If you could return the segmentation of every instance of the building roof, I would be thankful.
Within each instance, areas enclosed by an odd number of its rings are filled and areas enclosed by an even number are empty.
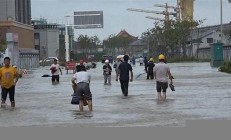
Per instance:
[[[22,22],[12,21],[14,20],[10,20],[6,21],[0,21],[0,26],[2,27],[6,26],[4,27],[13,26],[21,28],[30,30],[34,30],[33,26],[21,23]]]
[[[127,37],[131,39],[132,40],[138,39],[138,37],[133,36],[128,33],[127,31],[123,30],[121,30],[120,33],[119,33],[115,36],[120,37]]]
[[[214,33],[215,31],[216,33],[216,31],[212,29],[202,30],[200,28],[196,30],[192,30],[191,32],[191,36],[187,39],[190,40],[197,40],[205,37]]]
[[[220,26],[220,24],[218,25],[214,25],[210,26],[200,27],[200,29],[205,30],[212,29],[210,30],[220,31],[221,24]],[[223,31],[226,32],[224,31],[229,31],[231,28],[231,22],[229,23],[222,24]]]
[[[198,38],[202,38],[207,36],[213,33],[214,32],[218,32],[220,31],[220,27],[222,26],[219,25],[215,25],[211,26],[207,26],[194,29],[191,31],[192,38],[193,40]],[[225,34],[229,32],[231,29],[231,22],[229,23],[227,23],[222,25],[223,29],[223,33]]]

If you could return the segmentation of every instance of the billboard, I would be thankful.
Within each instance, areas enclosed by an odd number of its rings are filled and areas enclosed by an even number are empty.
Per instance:
[[[81,11],[77,12],[74,12],[74,28],[77,29],[82,29],[99,28],[103,28],[103,11]]]

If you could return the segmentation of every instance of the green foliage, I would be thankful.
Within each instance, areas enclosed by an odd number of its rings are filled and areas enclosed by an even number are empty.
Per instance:
[[[182,22],[169,21],[168,23],[168,27],[163,25],[167,23],[165,22],[156,22],[154,28],[153,28],[142,34],[142,39],[143,39],[149,44],[150,50],[154,51],[153,52],[149,52],[152,54],[156,52],[158,54],[163,53],[169,56],[175,56],[179,55],[179,50],[183,50],[183,57],[186,56],[186,46],[187,40],[190,34],[191,28],[195,26],[197,22],[181,21]]]
[[[110,54],[115,54],[115,49],[119,50],[119,51],[123,49],[125,53],[128,51],[128,47],[130,42],[131,41],[129,37],[123,37],[119,36],[119,37],[114,35],[110,35],[104,42],[104,44],[106,47],[107,49],[108,47],[107,53]]]
[[[225,61],[227,62],[224,62],[223,66],[220,67],[219,70],[221,72],[231,73],[231,62],[229,61]]]
[[[0,50],[1,52],[5,50],[6,42],[6,41],[2,39],[1,41],[0,39]]]
[[[167,58],[167,62],[170,63],[186,62],[208,62],[211,60],[199,60],[192,57],[188,57],[186,56],[182,57],[174,56],[176,57],[171,57]]]
[[[101,43],[98,37],[96,36],[92,36],[90,37],[86,35],[84,36],[85,35],[80,35],[77,39],[77,40],[80,44],[80,46],[83,51],[83,53],[81,57],[83,57],[83,59],[87,59],[84,57],[88,56],[86,55],[89,54],[90,50],[95,47],[98,47]],[[73,53],[71,56],[72,59],[76,59],[76,54]]]
[[[167,58],[167,62],[169,63],[182,62],[188,62],[197,61],[197,60],[191,57],[170,57],[172,58]]]

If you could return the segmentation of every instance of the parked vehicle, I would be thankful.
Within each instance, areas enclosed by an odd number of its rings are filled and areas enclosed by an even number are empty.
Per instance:
[[[42,62],[47,62],[54,61],[54,59],[58,60],[58,61],[60,60],[56,57],[49,57],[47,58],[39,61]]]
[[[103,64],[108,57],[108,55],[103,55],[101,59],[101,61]]]

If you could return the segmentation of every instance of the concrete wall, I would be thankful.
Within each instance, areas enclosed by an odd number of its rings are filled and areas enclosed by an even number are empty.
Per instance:
[[[211,57],[210,48],[212,43],[208,43],[207,40],[208,38],[212,38],[213,39],[213,43],[217,43],[219,42],[221,38],[220,36],[220,32],[218,31],[214,31],[214,32],[206,36],[201,39],[202,43],[193,43],[188,45],[186,51],[187,56],[189,56],[200,59],[210,59]],[[226,44],[230,44],[230,41],[228,36],[223,36],[223,43]],[[224,50],[224,54],[227,54],[224,57],[224,59],[228,59],[231,60],[229,55],[230,53],[231,52],[227,50]],[[225,47],[223,48],[225,49]]]
[[[201,60],[210,60],[211,58],[211,49],[209,48],[199,48],[198,51],[198,59]]]
[[[223,57],[224,55],[224,60],[231,60],[231,44],[230,46],[226,46],[225,45],[224,50]]]
[[[59,48],[59,31],[57,30],[50,30],[48,33],[48,43],[49,41],[48,50],[48,57],[58,57],[59,53],[58,54]]]
[[[198,59],[204,60],[205,59],[211,59],[211,49],[209,48],[200,48],[198,52]],[[224,46],[223,51],[223,57],[225,61],[231,61],[231,45],[229,46]]]

